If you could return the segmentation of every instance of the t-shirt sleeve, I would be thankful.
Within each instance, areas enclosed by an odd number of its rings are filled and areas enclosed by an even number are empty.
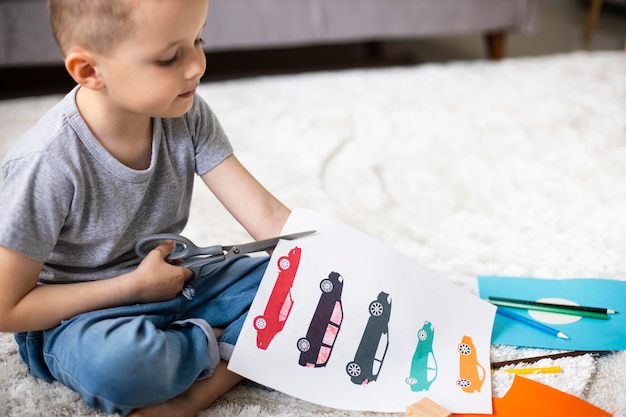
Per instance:
[[[233,153],[233,148],[226,134],[219,121],[207,103],[197,94],[194,98],[194,104],[191,110],[187,114],[188,121],[193,137],[196,165],[195,170],[198,175],[202,175],[215,167]]]
[[[0,198],[0,244],[18,251],[34,259],[42,261],[47,260],[57,241],[59,234],[71,205],[71,199],[67,196],[72,196],[75,188],[65,175],[58,169],[56,164],[39,154],[34,154],[10,161],[3,168],[4,182]]]

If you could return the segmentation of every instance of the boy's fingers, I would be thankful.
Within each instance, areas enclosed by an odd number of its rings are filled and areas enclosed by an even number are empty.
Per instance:
[[[166,240],[153,250],[158,250],[162,259],[165,259],[171,252],[173,248],[174,244],[174,240]],[[190,279],[194,273],[188,268],[184,268],[185,272],[185,280]],[[171,261],[167,262],[175,266],[184,261],[181,259]]]
[[[186,281],[192,278],[194,274],[194,273],[191,269],[184,267],[185,271],[185,281]]]
[[[173,248],[174,243],[173,240],[165,240],[165,241],[155,248],[154,250],[159,252],[161,256],[162,259],[165,259],[171,252]]]

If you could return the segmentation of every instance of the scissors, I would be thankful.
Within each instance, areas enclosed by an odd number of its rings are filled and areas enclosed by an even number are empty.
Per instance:
[[[140,258],[145,258],[149,252],[167,240],[172,240],[175,244],[173,250],[164,260],[173,261],[179,260],[183,262],[175,264],[188,268],[193,272],[193,276],[189,279],[199,276],[201,269],[206,265],[224,261],[235,256],[251,253],[265,251],[275,248],[279,240],[292,240],[312,234],[317,231],[311,230],[303,232],[290,234],[253,242],[237,245],[221,246],[223,245],[216,245],[205,247],[199,247],[186,237],[176,234],[169,233],[155,234],[140,239],[135,245],[135,252]]]

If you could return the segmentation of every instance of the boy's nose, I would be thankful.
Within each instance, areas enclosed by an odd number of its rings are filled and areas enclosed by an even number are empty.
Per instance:
[[[185,71],[185,79],[192,79],[199,78],[203,75],[206,68],[206,58],[203,50],[200,48],[194,52],[190,57],[187,67]]]

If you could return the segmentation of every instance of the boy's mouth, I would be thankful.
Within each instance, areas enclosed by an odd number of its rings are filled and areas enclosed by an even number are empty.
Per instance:
[[[179,97],[184,98],[188,98],[193,97],[196,91],[195,87],[194,89],[188,91],[179,95]]]

